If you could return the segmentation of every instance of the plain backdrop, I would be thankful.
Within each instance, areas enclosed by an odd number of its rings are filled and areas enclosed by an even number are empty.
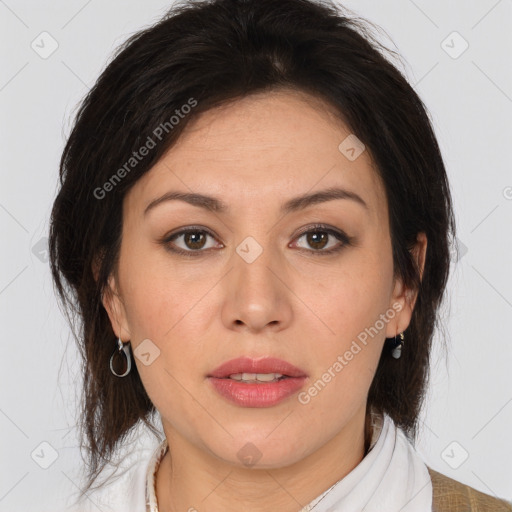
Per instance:
[[[445,330],[436,336],[432,377],[417,448],[429,465],[441,472],[489,494],[512,500],[512,339],[509,328],[512,317],[512,174],[510,152],[512,141],[512,0],[380,0],[347,0],[343,5],[383,28],[381,41],[398,50],[406,62],[405,73],[430,111],[451,182],[458,227],[459,261],[454,256],[447,303],[443,310]],[[82,464],[76,433],[76,398],[79,392],[77,351],[54,295],[45,248],[51,204],[55,195],[59,159],[77,104],[93,84],[115,48],[131,34],[157,20],[171,4],[165,0],[62,0],[49,2],[0,0],[0,141],[0,227],[1,231],[0,294],[1,357],[0,369],[0,511],[63,511],[66,495],[77,490],[76,469]],[[440,340],[445,335],[448,351],[442,351]],[[142,442],[155,442],[141,430]]]

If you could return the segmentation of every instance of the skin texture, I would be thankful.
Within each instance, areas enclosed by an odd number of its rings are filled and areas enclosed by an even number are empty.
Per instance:
[[[317,99],[288,90],[250,96],[201,115],[190,124],[178,141],[157,164],[134,185],[124,200],[122,241],[119,266],[103,299],[115,332],[125,342],[130,340],[134,351],[143,340],[150,339],[161,353],[148,367],[134,357],[144,386],[159,412],[172,455],[168,451],[157,474],[157,496],[161,512],[195,509],[206,512],[222,510],[297,511],[352,470],[364,457],[364,428],[367,394],[386,338],[406,330],[417,296],[394,277],[386,195],[367,150],[351,162],[337,147],[351,132]],[[270,408],[239,407],[217,394],[205,376],[224,361],[243,355],[281,357],[302,369],[309,376],[303,389],[307,389],[347,350],[358,335],[394,306],[400,310],[308,404],[300,404],[296,394]],[[343,187],[361,195],[369,208],[347,199],[332,200],[284,215],[278,209],[287,199],[333,186]],[[170,190],[214,195],[229,205],[230,213],[211,212],[181,201],[165,201],[143,215],[147,204]],[[336,237],[313,239],[299,232],[317,222],[342,231],[353,240],[339,252],[325,256],[317,253],[342,244]],[[181,236],[166,245],[159,242],[165,235],[195,225],[213,231],[203,240]],[[253,263],[247,263],[235,250],[248,235],[254,238],[264,251]],[[261,459],[251,468],[244,465],[237,454],[250,441],[261,451]],[[421,234],[414,254],[421,269],[424,263],[426,238]],[[191,258],[168,251],[171,246],[202,253]]]

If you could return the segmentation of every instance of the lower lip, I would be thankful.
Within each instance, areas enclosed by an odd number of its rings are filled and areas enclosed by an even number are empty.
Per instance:
[[[275,382],[263,383],[244,383],[228,378],[219,378],[209,377],[208,379],[212,384],[218,393],[232,402],[243,407],[268,407],[273,406],[279,403],[295,393],[303,387],[306,377],[289,377]]]

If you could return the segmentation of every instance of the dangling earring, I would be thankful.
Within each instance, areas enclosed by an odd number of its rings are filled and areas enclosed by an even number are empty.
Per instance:
[[[397,342],[396,336],[395,334],[394,342],[391,355],[396,359],[400,358],[403,345],[404,336],[403,333],[400,333],[400,338]]]
[[[110,358],[110,369],[112,373],[118,377],[124,377],[130,373],[131,367],[131,357],[129,347],[129,340],[125,345],[118,337],[118,349],[113,352]],[[113,359],[116,354],[119,355],[123,354],[126,360],[125,366],[123,364],[123,369],[126,366],[124,373],[119,374],[114,370],[113,365]]]

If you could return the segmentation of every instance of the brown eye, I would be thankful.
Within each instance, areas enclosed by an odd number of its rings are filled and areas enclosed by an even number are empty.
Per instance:
[[[203,229],[185,229],[166,237],[162,242],[170,251],[190,255],[197,253],[206,252],[206,250],[215,246],[215,242],[208,244],[208,238],[215,240],[214,236],[209,232]]]
[[[298,247],[315,254],[322,255],[332,254],[333,253],[341,250],[342,248],[350,243],[350,238],[342,232],[321,225],[317,226],[314,226],[300,235],[297,240],[305,239],[306,246]]]

